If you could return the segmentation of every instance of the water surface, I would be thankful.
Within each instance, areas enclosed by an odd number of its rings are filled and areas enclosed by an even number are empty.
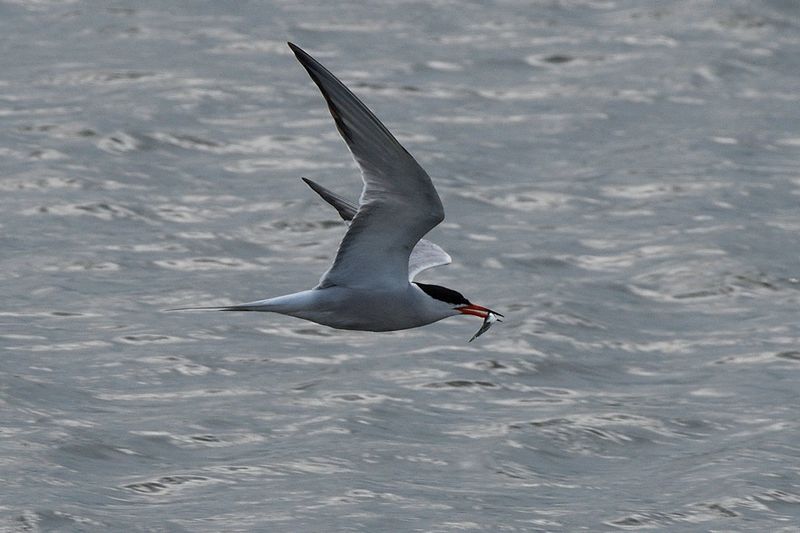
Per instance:
[[[0,1],[0,157],[0,276],[3,300],[0,310],[0,510],[2,531],[605,531],[651,529],[675,531],[796,531],[800,509],[797,382],[800,377],[798,233],[800,130],[800,7],[792,1],[706,1],[378,2],[366,8],[359,2],[122,3]],[[417,330],[380,334],[337,331],[287,317],[260,314],[162,313],[169,306],[230,304],[308,288],[328,265],[344,227],[298,178],[305,175],[353,199],[360,189],[359,177],[316,89],[284,43],[290,39],[309,50],[360,94],[434,178],[448,217],[429,237],[451,253],[455,264],[425,273],[421,280],[445,285],[505,314],[508,320],[468,345],[480,322],[459,317]]]

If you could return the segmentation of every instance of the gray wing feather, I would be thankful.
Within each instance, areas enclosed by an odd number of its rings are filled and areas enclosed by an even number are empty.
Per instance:
[[[410,255],[408,263],[408,278],[411,282],[420,272],[438,266],[450,264],[453,259],[441,247],[432,242],[422,238],[415,246]],[[310,179],[303,177],[303,181],[329,204],[335,208],[343,220],[348,222],[353,219],[357,211],[357,207],[333,192]]]
[[[439,246],[432,242],[422,238],[413,249],[409,259],[409,272],[408,277],[411,282],[421,272],[428,269],[449,264],[452,262],[451,256]]]
[[[408,283],[409,256],[416,243],[431,229],[443,220],[444,212],[440,199],[428,175],[385,127],[361,101],[331,73],[298,46],[288,44],[322,93],[337,127],[361,170],[364,184],[358,208],[347,233],[340,244],[335,260],[320,281],[319,287],[335,285],[370,288],[383,287]]]

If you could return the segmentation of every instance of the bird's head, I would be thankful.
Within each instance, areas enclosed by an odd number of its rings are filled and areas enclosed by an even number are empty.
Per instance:
[[[503,315],[485,307],[479,305],[473,304],[460,293],[454,290],[441,286],[415,282],[416,285],[431,298],[441,305],[446,306],[452,311],[452,315],[462,314],[475,316],[486,319],[490,312],[499,317],[503,317]]]

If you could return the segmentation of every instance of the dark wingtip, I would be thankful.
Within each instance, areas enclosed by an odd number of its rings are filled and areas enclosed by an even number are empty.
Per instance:
[[[301,177],[301,178],[306,185],[307,185],[313,190],[319,194],[324,197],[325,196],[323,191],[324,191],[317,183],[310,179],[305,177]]]
[[[286,42],[299,61],[304,65],[312,59],[310,55],[298,46],[291,42]]]
[[[350,91],[338,79],[316,60],[301,48],[290,42],[286,42],[298,60],[308,73],[321,92],[328,105],[330,112],[341,135],[348,143],[352,142],[352,137],[347,127],[341,117],[335,104],[331,99],[325,86],[328,83],[335,83],[340,85],[346,92]],[[326,83],[322,78],[329,78]],[[356,100],[358,99],[353,95]]]
[[[314,191],[318,194],[324,197],[324,194],[320,191],[320,187],[317,183],[310,179],[305,177],[301,177],[302,181]]]

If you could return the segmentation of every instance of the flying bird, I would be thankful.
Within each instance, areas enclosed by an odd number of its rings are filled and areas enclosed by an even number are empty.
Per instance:
[[[483,333],[501,314],[471,302],[459,292],[445,287],[412,281],[419,273],[430,268],[451,263],[452,259],[440,246],[421,238],[444,219],[443,206],[428,174],[363,103],[338,79],[310,55],[294,44],[287,43],[322,93],[338,130],[361,170],[363,189],[357,206],[311,180],[303,177],[304,182],[330,204],[349,225],[332,264],[313,289],[262,300],[222,307],[180,309],[210,309],[222,311],[273,312],[296,317],[338,329],[372,331],[393,331],[424,326],[452,316],[471,315],[485,319],[477,335]]]

